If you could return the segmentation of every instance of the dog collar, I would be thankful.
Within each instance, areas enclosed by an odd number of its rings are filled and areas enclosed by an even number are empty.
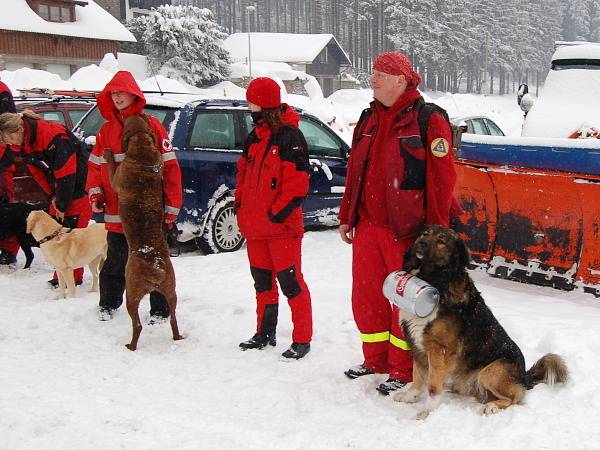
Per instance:
[[[66,234],[71,232],[72,230],[71,228],[67,228],[65,232],[63,232],[64,227],[61,227],[54,232],[50,235],[45,237],[38,241],[40,245],[53,239],[57,237],[62,234]]]
[[[143,166],[144,168],[153,173],[159,173],[161,168],[162,168],[162,164],[155,164],[157,165],[149,166]]]

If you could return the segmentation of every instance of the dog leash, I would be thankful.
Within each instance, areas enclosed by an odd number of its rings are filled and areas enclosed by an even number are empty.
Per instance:
[[[40,245],[53,239],[63,234],[67,234],[71,232],[73,230],[70,228],[65,228],[68,230],[64,232],[62,230],[66,227],[61,227],[54,232],[50,235],[45,237],[38,241]]]

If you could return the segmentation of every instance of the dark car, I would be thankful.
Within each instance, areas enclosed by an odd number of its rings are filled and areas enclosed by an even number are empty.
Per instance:
[[[22,111],[26,109],[32,110],[46,120],[61,122],[67,129],[71,130],[89,110],[96,102],[92,99],[79,99],[81,100],[71,99],[55,98],[53,99],[46,99],[38,100],[30,99],[24,100],[16,99],[15,103],[18,111]]]
[[[199,247],[207,252],[217,252],[235,251],[243,245],[243,239],[238,229],[234,212],[233,193],[235,186],[236,163],[241,154],[243,143],[253,125],[247,103],[241,100],[191,100],[189,96],[184,99],[147,96],[148,103],[144,111],[158,118],[168,131],[182,172],[183,186],[183,206],[179,215],[177,226],[181,233],[178,239],[182,242],[195,239]],[[300,127],[308,144],[311,168],[309,193],[303,205],[305,225],[337,225],[337,215],[344,189],[349,147],[334,131],[316,117],[301,110],[296,110],[301,114]],[[97,108],[93,108],[82,120],[74,131],[89,145],[93,145],[95,135],[104,121]]]

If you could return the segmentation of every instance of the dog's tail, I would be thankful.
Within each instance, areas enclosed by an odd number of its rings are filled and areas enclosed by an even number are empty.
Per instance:
[[[538,360],[526,373],[526,385],[527,389],[531,389],[536,385],[540,383],[545,383],[551,385],[558,383],[563,383],[567,381],[568,377],[568,369],[566,364],[562,357],[556,354],[548,353]]]

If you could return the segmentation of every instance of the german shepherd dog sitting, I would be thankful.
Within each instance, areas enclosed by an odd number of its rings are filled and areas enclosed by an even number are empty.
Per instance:
[[[104,157],[107,162],[112,185],[118,195],[119,212],[129,249],[128,258],[125,271],[126,287],[126,306],[132,321],[132,341],[125,346],[135,352],[142,327],[138,310],[139,304],[143,296],[155,290],[165,296],[170,309],[170,322],[174,341],[183,338],[179,333],[176,315],[177,298],[175,288],[175,276],[167,243],[163,231],[163,217],[164,211],[162,181],[162,156],[157,147],[155,136],[144,118],[137,116],[125,118],[122,146],[127,155],[117,168],[112,153],[108,150],[104,150]]]
[[[551,384],[567,381],[568,372],[566,365],[560,355],[546,354],[526,371],[524,357],[516,343],[511,339],[485,303],[466,270],[469,260],[469,252],[465,244],[454,231],[435,225],[425,228],[416,240],[405,263],[405,270],[419,277],[438,289],[441,301],[431,315],[421,318],[404,314],[402,327],[410,343],[413,360],[413,381],[409,389],[395,394],[394,401],[417,403],[422,390],[427,394],[424,409],[416,415],[418,419],[423,419],[439,405],[445,386],[460,394],[474,396],[484,404],[482,412],[488,416],[521,401],[526,391],[541,382]]]

